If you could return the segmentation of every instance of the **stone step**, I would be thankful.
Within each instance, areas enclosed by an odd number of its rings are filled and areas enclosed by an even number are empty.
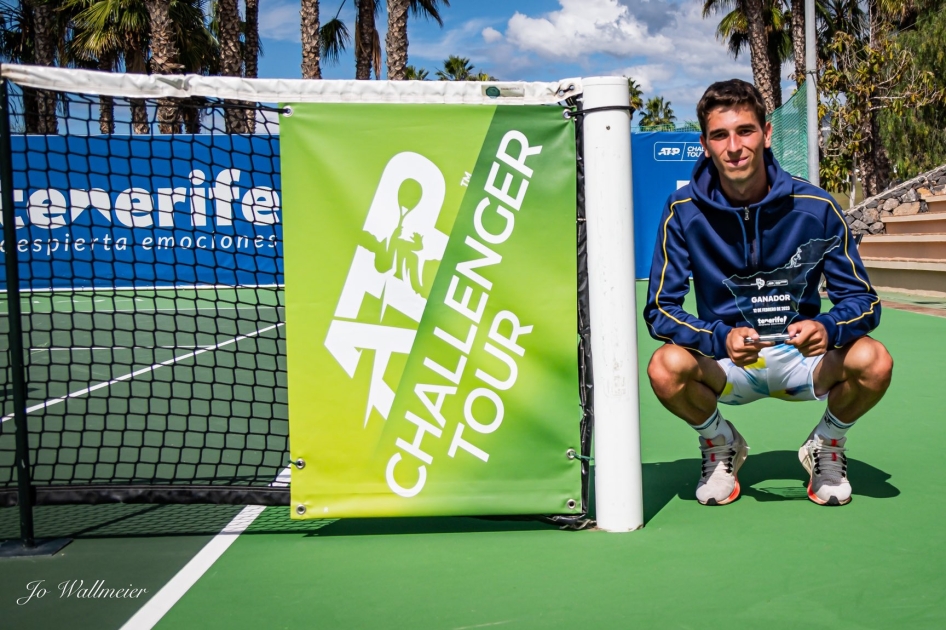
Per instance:
[[[885,226],[885,230],[887,235],[926,234],[946,234],[946,211],[942,212],[928,213],[914,215],[885,217],[881,219]]]
[[[920,260],[900,258],[862,257],[863,262],[868,273],[870,281],[877,290],[891,290],[905,292],[933,292],[946,294],[946,259],[940,260]]]
[[[867,235],[862,239],[858,249],[861,257],[931,261],[946,261],[946,234],[930,234],[908,235],[883,234],[879,235]]]

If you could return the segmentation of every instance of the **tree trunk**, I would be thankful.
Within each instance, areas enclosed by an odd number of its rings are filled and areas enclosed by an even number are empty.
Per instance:
[[[132,118],[132,130],[134,134],[143,135],[148,135],[152,132],[148,116],[146,102],[142,99],[129,99]]]
[[[25,87],[21,89],[23,94],[22,98],[25,129],[26,134],[38,134],[40,125],[39,121],[38,106],[38,90]]]
[[[156,74],[177,74],[182,68],[179,59],[173,24],[170,17],[170,0],[145,0],[145,4],[149,14],[150,23],[151,69]],[[165,134],[181,133],[181,113],[174,100],[165,98],[158,101],[157,116],[160,133]]]
[[[795,65],[795,80],[798,87],[804,82],[806,65],[805,13],[804,0],[791,0],[791,6],[792,18],[791,22],[793,54]]]
[[[771,113],[775,108],[775,104],[768,51],[768,40],[762,12],[762,0],[741,0],[741,4],[747,20],[751,63],[755,85],[761,93],[766,106],[766,112]]]
[[[222,76],[240,77],[242,68],[242,56],[240,48],[240,27],[237,0],[218,0],[218,19],[220,34],[220,42],[221,56],[220,60],[221,72]],[[230,102],[224,111],[226,133],[247,134],[246,113],[245,104],[241,102]]]
[[[319,0],[302,0],[301,7],[301,28],[302,50],[302,75],[304,79],[321,79],[320,60],[320,35]]]
[[[863,116],[860,122],[861,134],[863,138],[862,146],[863,150],[857,156],[857,160],[860,164],[860,177],[865,198],[879,194],[880,190],[875,163],[873,159],[874,145],[874,139],[871,135],[871,127],[869,116]]]
[[[356,80],[369,80],[371,76],[371,71],[374,49],[374,33],[375,29],[374,18],[374,0],[358,0],[355,33],[356,44],[355,48],[356,66]]]
[[[39,66],[54,66],[57,41],[56,34],[54,30],[55,22],[54,7],[50,4],[36,1],[32,4],[35,37],[34,46],[34,62]],[[55,92],[44,90],[36,90],[37,126],[36,132],[42,134],[58,134],[58,123],[56,115],[57,96]]]
[[[202,108],[206,106],[206,100],[202,97],[191,97],[182,102],[182,116],[185,132],[189,134],[199,134],[201,131],[201,120]]]
[[[259,0],[246,0],[245,4],[244,63],[244,76],[248,78],[256,78],[258,74],[259,40],[258,16],[259,12]],[[256,108],[246,109],[246,117],[247,129],[250,134],[255,133],[256,125]]]
[[[767,52],[772,82],[773,104],[776,109],[782,105],[781,70],[782,64],[775,35],[769,35],[768,40]]]
[[[873,176],[875,190],[872,194],[878,194],[886,190],[890,182],[891,176],[891,166],[887,152],[880,139],[880,134],[878,117],[878,113],[875,109],[868,114],[869,125],[871,132],[871,149],[869,152],[868,157],[872,163],[871,168]]]
[[[103,134],[112,134],[115,132],[114,109],[114,98],[109,96],[99,96],[99,118],[100,132]],[[98,70],[106,72],[112,72],[114,68],[114,62],[108,57],[103,55],[99,60],[98,65]]]
[[[408,33],[407,29],[409,0],[387,0],[388,22],[388,29],[386,37],[387,69],[387,79],[392,80],[404,80],[406,71],[408,43]]]
[[[143,99],[128,99],[131,110],[132,130],[134,134],[146,135],[151,133],[150,123],[145,102]],[[129,46],[125,56],[126,68],[129,73],[142,74],[146,72],[147,65],[146,58],[146,52],[141,42],[134,42]]]

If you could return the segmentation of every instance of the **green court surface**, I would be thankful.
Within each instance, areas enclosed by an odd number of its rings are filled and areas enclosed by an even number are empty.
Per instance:
[[[138,483],[229,483],[268,485],[284,466],[287,435],[283,292],[274,287],[253,289],[99,290],[87,292],[35,292],[22,297],[28,388],[27,401],[32,447],[36,453],[32,478],[42,484],[115,482]],[[13,455],[12,396],[4,394],[0,432],[0,486],[10,486]],[[0,368],[6,369],[7,317],[0,317]],[[7,313],[5,293],[0,300],[0,313]]]
[[[694,628],[713,627],[780,628],[941,628],[946,626],[946,499],[939,487],[946,474],[946,435],[941,408],[946,396],[946,319],[886,308],[876,337],[888,346],[896,362],[893,384],[885,399],[852,430],[847,444],[854,502],[842,508],[818,507],[805,499],[805,475],[795,451],[819,418],[824,404],[766,401],[723,411],[740,429],[752,449],[740,476],[744,496],[728,507],[701,507],[692,496],[700,468],[696,434],[660,407],[644,379],[641,384],[641,423],[646,527],[634,533],[564,532],[536,522],[453,518],[394,519],[291,522],[286,508],[267,508],[180,599],[154,626],[161,629],[246,628]],[[75,535],[75,541],[53,558],[0,560],[0,628],[119,628],[146,601],[61,598],[55,584],[76,579],[147,588],[149,597],[164,586],[241,508],[224,506],[101,505],[38,508],[38,535]],[[0,539],[17,536],[16,510],[1,509]],[[45,597],[16,605],[35,579],[55,586]],[[641,375],[656,345],[641,328]]]

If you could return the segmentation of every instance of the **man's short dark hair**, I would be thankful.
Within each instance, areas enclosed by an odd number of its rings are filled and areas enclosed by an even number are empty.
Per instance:
[[[708,115],[714,109],[718,107],[729,108],[745,105],[750,107],[755,113],[761,127],[765,127],[766,117],[766,109],[762,95],[755,86],[745,81],[737,79],[731,79],[714,83],[707,88],[697,106],[697,114],[702,134],[706,135]]]

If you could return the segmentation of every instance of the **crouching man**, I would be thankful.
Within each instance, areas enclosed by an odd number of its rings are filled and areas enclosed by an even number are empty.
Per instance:
[[[798,451],[801,464],[809,474],[808,497],[819,505],[845,505],[852,499],[845,454],[848,429],[880,400],[890,384],[893,362],[884,345],[867,336],[879,324],[881,304],[867,276],[843,216],[828,193],[782,170],[770,151],[771,125],[765,121],[765,106],[757,88],[743,81],[733,80],[711,84],[697,107],[704,155],[695,166],[691,182],[670,196],[661,218],[650,276],[645,318],[652,336],[667,343],[653,354],[647,371],[651,384],[662,405],[696,429],[702,454],[702,473],[696,489],[697,500],[704,505],[726,505],[741,494],[737,474],[748,455],[748,445],[733,425],[722,416],[716,404],[743,404],[769,396],[791,401],[828,400],[824,414]],[[823,273],[833,307],[822,314],[818,285]],[[682,307],[692,277],[698,316],[689,315]]]

